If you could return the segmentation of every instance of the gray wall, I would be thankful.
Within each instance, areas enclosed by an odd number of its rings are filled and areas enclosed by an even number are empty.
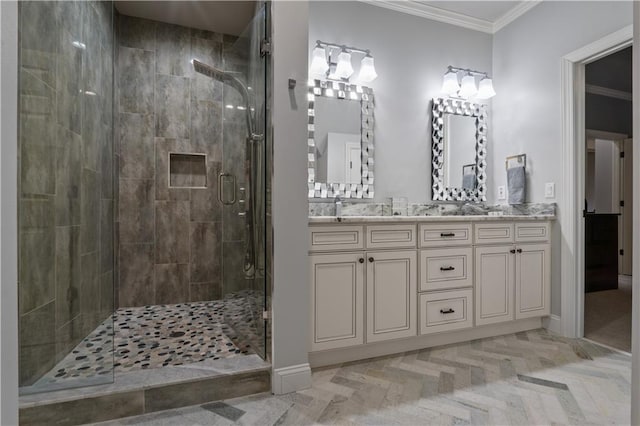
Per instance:
[[[279,369],[308,364],[309,332],[308,238],[307,234],[308,218],[308,208],[306,179],[307,175],[306,165],[307,147],[305,143],[307,110],[306,101],[307,61],[307,31],[308,1],[272,2],[273,48],[272,62],[273,148],[272,212],[273,235],[272,360],[275,376]],[[286,85],[289,78],[297,79],[298,84],[294,91],[290,91]],[[310,371],[303,375],[308,384],[310,379]],[[276,377],[274,377],[274,392],[280,392],[276,387]]]
[[[425,202],[431,200],[431,132],[430,127],[431,99],[440,96],[443,75],[448,65],[478,69],[492,73],[492,39],[491,35],[417,17],[354,1],[336,2],[320,1],[310,3],[309,34],[309,55],[317,39],[369,49],[374,57],[378,78],[370,84],[375,94],[375,199],[380,201],[393,196],[407,196],[411,202]],[[357,77],[360,55],[354,55],[353,66]]]
[[[238,105],[238,93],[233,89],[194,71],[190,61],[193,57],[214,66],[246,72],[246,57],[240,56],[232,47],[236,37],[120,15],[119,22],[118,79],[119,163],[119,306],[124,307],[221,299],[224,290],[229,291],[243,283],[242,266],[244,251],[244,223],[238,215],[239,205],[223,208],[217,197],[217,175],[222,170],[236,174],[240,188],[244,181],[244,148],[246,128],[243,112],[222,107],[227,104]],[[206,154],[207,189],[168,188],[168,152]]]
[[[506,174],[501,165],[506,156],[523,152],[527,154],[528,184],[527,202],[550,202],[544,196],[544,186],[546,182],[555,182],[557,199],[562,199],[561,188],[563,168],[561,150],[561,86],[560,61],[563,56],[632,23],[632,2],[543,2],[494,35],[493,54],[494,85],[498,94],[493,100],[493,111],[491,125],[494,134],[490,141],[489,159],[488,196],[489,202],[496,202],[497,186],[506,184]],[[554,256],[552,267],[552,314],[560,315],[561,290],[560,273],[561,260],[560,253],[561,247],[559,223],[555,223],[552,240]],[[560,203],[560,215],[563,207]]]
[[[1,95],[0,126],[0,196],[1,203],[0,218],[0,382],[0,425],[18,425],[18,327],[17,264],[18,257],[16,248],[18,241],[17,223],[18,179],[18,146],[17,142],[18,128],[18,69],[16,65],[18,60],[18,6],[16,1],[0,2],[0,91]]]
[[[20,321],[20,384],[29,385],[51,368],[96,326],[111,314],[113,307],[113,212],[114,208],[112,114],[113,86],[112,80],[113,59],[112,2],[20,2],[20,112],[19,299]],[[86,47],[73,46],[80,40]]]

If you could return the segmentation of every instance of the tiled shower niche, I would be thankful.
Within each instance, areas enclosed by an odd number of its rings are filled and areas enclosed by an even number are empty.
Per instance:
[[[206,160],[206,155],[200,154],[191,154],[169,153],[169,188],[189,188],[206,189],[207,185]]]

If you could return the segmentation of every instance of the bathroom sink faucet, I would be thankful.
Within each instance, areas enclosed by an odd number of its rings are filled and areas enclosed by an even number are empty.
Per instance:
[[[335,197],[335,215],[338,219],[339,218],[342,216],[342,200],[340,196],[339,195]]]

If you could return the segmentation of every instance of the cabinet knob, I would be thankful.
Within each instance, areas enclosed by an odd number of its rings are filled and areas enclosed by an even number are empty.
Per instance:
[[[364,258],[360,258],[358,259],[359,263],[362,263],[360,264],[364,263],[365,259],[364,261]]]
[[[519,248],[517,249],[517,253],[522,253],[523,250]]]
[[[515,249],[511,249],[510,252],[510,253],[515,254],[516,252],[516,250]]]
[[[369,257],[368,261],[369,259],[369,262],[373,263],[371,262],[374,262],[374,258],[373,257]]]

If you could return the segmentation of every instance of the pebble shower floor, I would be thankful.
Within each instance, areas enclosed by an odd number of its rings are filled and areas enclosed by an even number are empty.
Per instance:
[[[57,383],[70,379],[77,379],[107,374],[137,370],[189,364],[205,360],[213,360],[231,357],[254,352],[247,343],[240,343],[239,338],[224,321],[224,311],[229,309],[241,315],[246,315],[247,309],[229,307],[229,301],[214,301],[150,306],[118,309],[111,318],[107,319],[90,334],[50,371],[38,381],[38,385]]]

